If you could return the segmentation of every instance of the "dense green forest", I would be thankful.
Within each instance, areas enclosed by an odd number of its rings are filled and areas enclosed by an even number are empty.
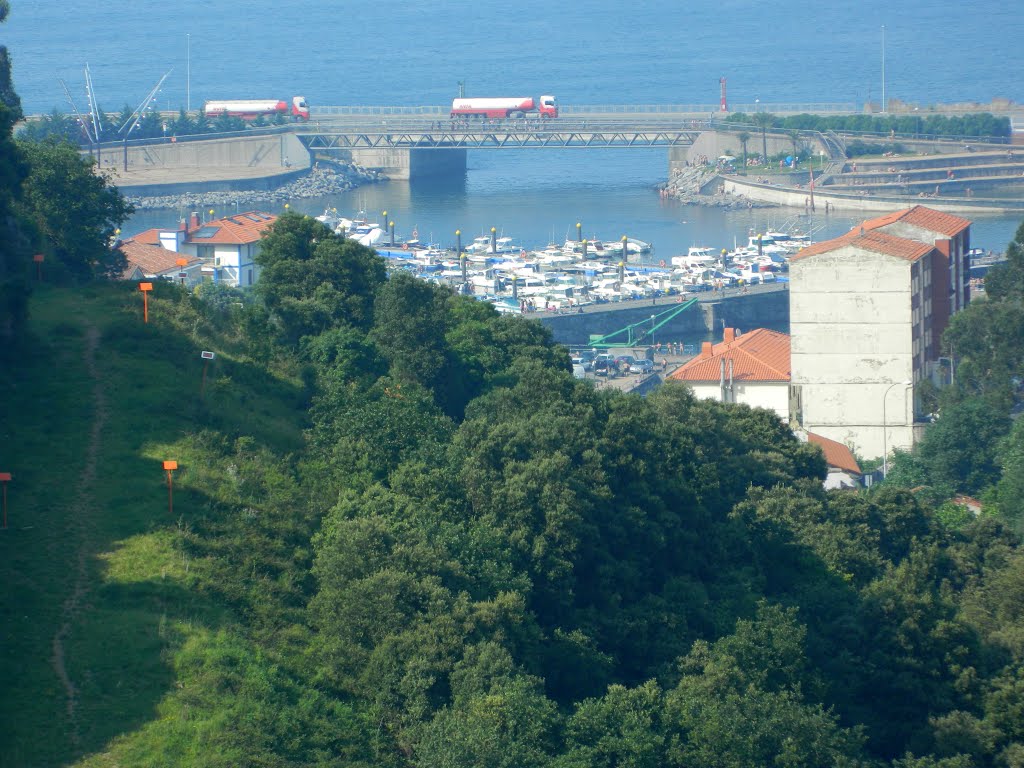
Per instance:
[[[0,65],[0,221],[11,236],[0,241],[5,335],[0,383],[0,471],[10,471],[11,526],[0,538],[0,574],[7,586],[1,606],[0,764],[110,766],[660,767],[861,766],[916,768],[1024,765],[1024,552],[1020,547],[1021,432],[1012,420],[1024,346],[1024,225],[983,300],[955,319],[949,337],[958,361],[956,385],[935,398],[939,416],[920,452],[898,458],[892,480],[868,493],[825,493],[823,457],[767,411],[697,400],[684,385],[668,383],[646,399],[594,388],[572,378],[567,354],[540,325],[401,274],[387,276],[382,258],[309,218],[285,214],[262,243],[260,279],[252,295],[208,285],[193,293],[158,282],[143,324],[137,287],[103,279],[117,264],[106,244],[125,212],[118,195],[55,144],[35,152],[10,137],[18,102]],[[48,191],[88,175],[87,206],[66,221],[47,215]],[[955,490],[989,494],[985,515],[958,515],[944,503]],[[37,251],[54,267],[38,282],[30,255]],[[167,458],[180,465],[169,480],[160,468]],[[207,371],[200,350],[217,352]],[[45,172],[61,159],[69,173]]]

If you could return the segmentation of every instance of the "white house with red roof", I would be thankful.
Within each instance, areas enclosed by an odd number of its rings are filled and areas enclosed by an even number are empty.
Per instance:
[[[841,490],[858,488],[863,485],[863,473],[857,461],[849,447],[843,444],[816,434],[797,429],[793,432],[800,440],[816,445],[821,449],[827,468],[827,474],[823,484],[827,490]]]
[[[697,397],[725,402],[741,403],[774,411],[785,422],[789,422],[790,353],[790,338],[785,334],[762,328],[739,335],[734,328],[725,328],[722,343],[703,342],[701,353],[668,375],[667,379],[686,382]]]
[[[925,427],[915,417],[915,389],[938,361],[940,336],[954,310],[964,307],[967,297],[959,257],[950,258],[969,243],[969,221],[919,206],[873,219],[835,239],[809,246],[790,258],[790,328],[792,339],[793,420],[809,431],[854,448],[861,456],[883,456],[896,448],[911,449]]]
[[[254,210],[205,222],[199,220],[198,214],[193,213],[187,225],[183,221],[177,230],[150,229],[135,236],[134,241],[162,246],[186,256],[198,258],[202,263],[203,278],[235,287],[249,288],[259,279],[259,266],[254,262],[263,236],[278,218],[274,215]]]
[[[697,397],[724,402],[740,403],[774,411],[783,422],[789,422],[791,402],[790,372],[791,340],[786,334],[766,329],[757,329],[741,335],[732,328],[726,328],[722,343],[704,342],[701,353],[669,375],[668,379],[686,383]],[[829,472],[823,483],[826,489],[852,488],[862,485],[862,475],[859,465],[848,446],[798,428],[793,431],[799,439],[820,446]]]

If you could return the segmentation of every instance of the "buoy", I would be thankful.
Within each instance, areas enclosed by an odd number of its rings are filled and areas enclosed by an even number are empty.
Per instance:
[[[415,228],[412,232],[412,238],[414,239],[418,239],[418,230],[416,229]]]
[[[663,267],[667,266],[666,265],[666,262],[663,260],[660,261],[660,266]]]
[[[520,257],[522,258],[526,258],[527,254],[526,250],[525,249],[521,249],[520,253]]]
[[[403,243],[402,247],[404,251],[409,249],[409,247],[408,243]]]

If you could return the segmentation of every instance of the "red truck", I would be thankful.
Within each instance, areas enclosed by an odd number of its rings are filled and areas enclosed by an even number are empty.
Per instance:
[[[290,104],[282,100],[260,100],[256,99],[248,100],[220,100],[206,101],[203,108],[205,115],[212,118],[224,115],[232,117],[238,117],[245,120],[254,120],[261,116],[268,117],[273,117],[277,115],[289,116],[296,120],[308,120],[310,115],[309,107],[304,97],[294,96]]]
[[[555,97],[551,95],[543,95],[536,99],[525,97],[501,98],[458,98],[453,100],[450,117],[455,118],[468,118],[472,117],[491,118],[522,118],[529,114],[538,114],[542,117],[553,118],[559,116]]]

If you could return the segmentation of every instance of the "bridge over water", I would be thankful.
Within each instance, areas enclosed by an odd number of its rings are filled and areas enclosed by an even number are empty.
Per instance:
[[[213,178],[231,179],[231,169],[239,169],[241,176],[282,174],[303,166],[310,155],[350,160],[396,179],[465,174],[467,150],[641,148],[666,147],[669,169],[684,164],[693,145],[701,141],[697,151],[714,158],[724,149],[737,150],[739,132],[759,133],[755,126],[726,123],[717,105],[684,104],[678,105],[562,105],[558,119],[451,120],[447,106],[398,107],[394,106],[313,106],[309,122],[233,133],[121,142],[101,147],[111,171],[125,171],[120,181],[127,184],[173,183],[175,172],[193,169],[179,180],[195,181],[200,170]],[[734,111],[752,115],[762,111],[778,116],[797,114],[835,115],[861,113],[853,104],[821,103],[763,104],[734,104]],[[800,138],[818,154],[837,155],[839,147],[817,132],[802,132]],[[769,131],[766,142],[771,153],[792,147],[790,136]],[[132,181],[127,177],[146,173],[161,179]],[[718,135],[723,141],[701,140]]]
[[[465,172],[467,149],[669,148],[669,163],[682,162],[687,151],[704,131],[728,127],[721,122],[725,114],[712,105],[579,105],[562,107],[558,118],[484,119],[452,120],[447,107],[312,107],[310,122],[293,126],[293,132],[310,152],[339,155],[398,179],[443,173],[454,174]],[[737,110],[771,111],[776,115],[808,113],[825,114],[847,114],[855,111],[852,104],[806,104],[740,105]]]

